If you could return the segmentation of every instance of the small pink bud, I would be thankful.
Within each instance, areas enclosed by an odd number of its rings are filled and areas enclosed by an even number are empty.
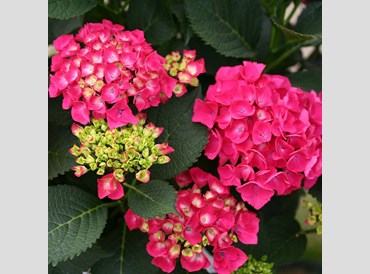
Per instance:
[[[72,170],[76,171],[75,172],[75,176],[79,177],[86,173],[89,170],[84,166],[83,166],[79,165],[81,166],[76,166],[72,167]]]
[[[72,134],[78,137],[79,137],[82,132],[84,131],[83,127],[75,123],[73,123],[71,128],[72,132]]]

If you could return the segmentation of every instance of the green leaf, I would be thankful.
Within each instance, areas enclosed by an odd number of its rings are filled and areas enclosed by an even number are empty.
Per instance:
[[[173,96],[166,104],[162,104],[155,108],[149,108],[147,121],[153,123],[158,127],[163,127],[164,129],[161,135],[156,141],[158,143],[168,142],[170,146],[174,148],[175,151],[167,155],[171,158],[171,162],[161,165],[153,165],[150,170],[152,179],[169,179],[183,171],[187,170],[197,159],[201,154],[208,140],[208,131],[206,127],[199,123],[192,122],[194,100],[201,97],[201,87],[188,91],[188,93],[181,97],[177,97]]]
[[[183,2],[179,3],[173,3],[172,8],[172,12],[173,12],[180,23],[180,27],[184,42],[184,46],[188,45],[189,42],[194,33],[193,32],[189,24],[188,20],[186,16],[184,4]]]
[[[289,74],[287,76],[290,80],[292,86],[301,88],[302,89],[309,92],[309,91],[313,90],[319,93],[322,89],[322,73],[321,69],[316,69],[314,70],[310,70],[300,71],[295,73]]]
[[[111,254],[101,248],[98,244],[94,244],[93,246],[79,256],[75,257],[71,260],[64,261],[59,263],[54,268],[50,263],[49,268],[49,274],[52,273],[75,274],[80,274],[87,271],[98,261],[103,258],[110,256]]]
[[[263,208],[259,210],[259,213],[258,213],[261,218],[268,219],[272,218],[273,216],[282,215],[289,216],[293,218],[296,214],[298,207],[299,207],[300,197],[304,194],[302,190],[297,190],[288,195],[282,196],[278,196],[274,195],[270,201],[270,202],[266,204]]]
[[[159,273],[158,268],[151,264],[152,257],[146,252],[146,245],[148,241],[147,234],[143,233],[139,230],[129,231],[126,226],[120,226],[119,228],[110,233],[99,241],[103,248],[107,249],[113,253],[110,257],[103,258],[94,265],[91,270],[91,273],[96,274],[130,274],[137,273],[154,274]]]
[[[73,122],[70,110],[64,110],[62,107],[62,100],[63,100],[62,96],[60,96],[56,98],[48,98],[48,121],[53,123],[54,124],[63,125],[61,126],[71,127],[71,126]]]
[[[273,19],[271,19],[272,23],[281,31],[289,42],[299,42],[309,40],[314,40],[316,44],[317,42],[315,41],[320,41],[321,43],[321,36],[317,35],[306,34],[300,33],[275,22]]]
[[[292,263],[301,258],[305,251],[307,242],[306,234],[305,236],[301,231],[300,225],[293,217],[284,215],[278,215],[268,219],[261,219],[260,228],[258,235],[258,245],[244,245],[238,244],[238,246],[249,254],[253,254],[256,258],[260,258],[264,255],[267,255],[270,262],[274,262],[277,266]]]
[[[255,50],[259,39],[262,25],[262,21],[264,14],[259,0],[246,0],[242,1],[232,0],[185,0],[185,8],[192,27],[195,33],[209,45],[216,49],[216,51],[228,57],[247,58],[252,57],[256,54]]]
[[[69,150],[73,145],[76,141],[75,136],[71,132],[70,127],[61,126],[53,123],[49,122],[48,133],[48,180],[52,179],[56,177],[60,174],[64,174],[65,172],[70,170],[75,164],[75,157],[69,154]]]
[[[93,8],[97,5],[96,0],[48,0],[48,15],[50,18],[61,19],[68,19],[77,16],[82,15]]]
[[[297,23],[295,26],[294,30],[297,32],[304,34],[317,36],[321,37],[322,35],[322,2],[320,1],[309,1],[309,2],[304,9],[298,18]]]
[[[136,214],[144,218],[148,218],[163,217],[167,214],[172,213],[176,213],[175,204],[177,196],[174,187],[169,184],[168,182],[159,180],[152,180],[145,184],[141,184],[136,187],[126,184],[125,186],[129,187],[133,190],[128,196],[128,205],[132,211]]]
[[[79,29],[82,25],[82,18],[83,17],[79,16],[78,17],[74,17],[67,20],[60,20],[49,18],[48,19],[48,40],[49,44],[53,42],[59,36],[64,34],[68,34],[75,30]]]
[[[201,39],[194,35],[189,42],[189,48],[195,48],[196,50],[197,56],[204,58],[206,60],[205,63],[206,73],[211,75],[215,75],[218,70],[221,66],[234,66],[242,64],[242,59],[238,59],[229,57],[225,57],[225,56],[218,53],[215,49],[210,46],[205,44]],[[202,81],[202,85],[204,88],[204,84]],[[214,78],[213,81],[214,83]]]
[[[107,218],[107,204],[102,203],[99,199],[75,187],[62,185],[49,187],[48,194],[48,262],[54,266],[58,263],[66,260],[71,259],[85,251],[99,238],[106,224]]]
[[[169,8],[168,4],[163,0],[154,1],[150,0],[136,0],[130,2],[129,10],[127,16],[127,24],[129,29],[139,29],[144,31],[146,40],[150,43],[154,45],[159,45],[171,39],[175,35],[176,31],[176,27]]]

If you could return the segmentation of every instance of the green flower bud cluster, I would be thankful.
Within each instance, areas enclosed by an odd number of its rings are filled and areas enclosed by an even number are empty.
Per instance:
[[[322,234],[322,204],[319,202],[314,203],[309,201],[304,201],[304,207],[309,209],[308,217],[306,218],[305,223],[309,225],[313,226],[317,225],[316,230],[317,234]]]
[[[165,68],[169,73],[172,77],[176,77],[179,71],[180,72],[185,71],[187,64],[191,61],[187,58],[182,58],[179,52],[176,51],[171,53],[166,56],[166,63],[164,66]]]
[[[273,274],[272,270],[274,265],[274,263],[268,263],[267,261],[267,257],[266,255],[262,256],[260,260],[255,259],[252,255],[251,256],[249,253],[247,262],[237,270],[231,273],[236,274]]]
[[[148,169],[154,164],[163,164],[169,162],[170,158],[166,154],[174,150],[166,143],[162,144],[156,144],[155,140],[161,133],[163,129],[156,127],[151,123],[144,125],[145,119],[140,121],[135,125],[131,124],[110,130],[105,120],[101,119],[91,119],[92,124],[84,127],[81,127],[74,124],[74,130],[72,127],[72,132],[78,137],[81,144],[80,146],[75,145],[70,149],[70,153],[77,157],[76,161],[80,166],[74,167],[74,170],[84,173],[90,170],[95,171],[97,175],[113,172],[116,179],[121,182],[124,181],[124,176],[129,173],[136,173],[138,179],[144,182],[148,181],[150,174]],[[83,174],[76,174],[77,177]]]

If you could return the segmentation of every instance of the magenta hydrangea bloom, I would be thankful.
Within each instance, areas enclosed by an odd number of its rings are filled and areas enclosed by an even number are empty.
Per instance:
[[[182,189],[177,192],[176,209],[179,214],[169,214],[165,218],[145,219],[134,214],[129,208],[124,217],[129,230],[138,229],[149,234],[149,241],[146,246],[147,253],[153,257],[152,263],[166,273],[171,273],[175,269],[177,258],[183,268],[190,272],[194,272],[209,267],[210,263],[203,250],[207,246],[212,247],[215,261],[215,269],[220,273],[230,273],[244,264],[248,257],[244,252],[232,245],[239,241],[245,244],[257,244],[257,236],[259,229],[259,219],[255,213],[248,210],[243,202],[239,202],[230,194],[229,187],[221,184],[219,179],[197,167],[193,167],[189,170],[181,173],[175,177],[176,181]],[[225,168],[220,171],[226,177],[231,173]]]
[[[262,74],[265,65],[260,63],[245,61],[242,65],[231,67],[221,67],[216,74],[216,83],[209,86],[204,100],[197,99],[194,106],[193,122],[200,122],[209,128],[209,138],[204,153],[210,160],[218,159],[219,166],[220,182],[225,186],[235,186],[237,191],[241,194],[242,199],[257,209],[262,208],[271,198],[274,194],[281,195],[287,195],[303,186],[307,189],[312,187],[322,173],[322,102],[321,93],[307,92],[291,86],[289,79],[280,75]]]
[[[157,106],[161,103],[165,103],[172,95],[178,80],[169,76],[164,67],[166,60],[155,51],[145,40],[143,31],[139,30],[127,31],[122,25],[114,24],[108,20],[103,20],[102,23],[88,23],[83,26],[76,35],[63,35],[57,38],[53,44],[58,53],[52,57],[49,93],[51,98],[63,95],[63,109],[72,109],[72,119],[84,125],[89,124],[91,115],[96,119],[107,118],[110,129],[131,123],[138,123],[128,106],[131,100],[139,112],[152,106]],[[203,71],[202,63],[198,60],[189,64],[188,73],[196,75]],[[122,108],[123,100],[127,103]]]

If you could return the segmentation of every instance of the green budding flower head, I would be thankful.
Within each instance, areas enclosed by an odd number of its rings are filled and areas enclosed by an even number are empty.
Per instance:
[[[81,141],[79,146],[75,144],[68,152],[76,157],[76,163],[80,164],[72,168],[78,177],[84,174],[90,170],[95,172],[99,175],[103,175],[109,173],[113,173],[115,179],[119,182],[123,182],[125,177],[129,173],[135,173],[137,180],[145,183],[149,181],[150,177],[150,173],[148,169],[154,164],[164,164],[169,162],[171,158],[166,155],[175,150],[167,144],[169,143],[156,144],[155,139],[159,137],[163,130],[152,123],[145,124],[146,116],[140,113],[138,124],[131,124],[110,130],[105,120],[101,119],[92,119],[92,124],[83,127],[74,123],[72,126],[72,133]]]
[[[272,270],[274,265],[274,263],[268,263],[267,260],[267,256],[262,256],[260,260],[255,259],[252,255],[248,255],[248,261],[236,271],[232,272],[234,274],[273,274]]]
[[[317,234],[322,234],[322,205],[320,202],[312,203],[314,202],[304,201],[304,207],[309,209],[309,212],[307,217],[305,221],[305,223],[311,226],[317,226],[316,229]]]

